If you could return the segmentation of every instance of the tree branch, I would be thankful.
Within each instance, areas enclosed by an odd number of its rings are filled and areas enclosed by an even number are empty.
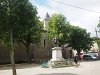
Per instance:
[[[26,46],[28,45],[23,41],[20,42],[22,43]]]

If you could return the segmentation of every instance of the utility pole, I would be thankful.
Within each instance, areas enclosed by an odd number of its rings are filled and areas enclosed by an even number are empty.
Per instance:
[[[98,32],[96,27],[95,26],[96,38],[98,38]]]
[[[97,29],[98,25],[100,26],[100,16],[99,19],[99,25],[98,23],[97,27],[95,27],[96,37],[97,39],[98,37],[98,30]]]

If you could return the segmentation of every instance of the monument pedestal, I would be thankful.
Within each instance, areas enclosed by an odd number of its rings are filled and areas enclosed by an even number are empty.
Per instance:
[[[62,50],[61,52],[62,48],[60,47],[56,47],[52,48],[52,59],[50,60],[52,68],[53,67],[63,67],[67,66],[67,63],[62,56]]]

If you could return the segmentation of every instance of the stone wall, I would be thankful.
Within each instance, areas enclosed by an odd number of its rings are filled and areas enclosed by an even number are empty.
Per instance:
[[[5,48],[0,42],[0,64],[6,63],[10,63],[10,53],[9,50],[11,49]],[[26,60],[26,54],[24,46],[20,46],[20,47],[15,49],[15,61],[18,62],[25,62]]]
[[[49,58],[51,55],[51,50],[52,46],[38,47],[40,46],[33,47],[31,44],[30,50],[30,54],[32,59],[42,59]],[[22,62],[26,62],[26,47],[25,49],[24,45],[21,44],[20,47],[16,48],[15,51],[15,62],[17,63]],[[0,42],[0,64],[9,63],[10,63],[10,56],[9,53],[10,55],[9,50],[11,49],[5,48]]]

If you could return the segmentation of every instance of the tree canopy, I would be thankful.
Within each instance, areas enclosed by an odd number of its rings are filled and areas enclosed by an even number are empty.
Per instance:
[[[15,69],[14,66],[14,46],[17,45],[18,45],[18,43],[22,42],[26,43],[24,44],[27,48],[27,45],[29,48],[30,44],[30,43],[34,43],[34,44],[39,42],[41,34],[42,29],[42,25],[40,21],[39,22],[39,17],[37,16],[38,12],[37,13],[37,8],[30,3],[29,0],[0,0],[0,38],[2,41],[5,46],[6,44],[6,47],[10,47],[11,48],[10,53],[11,51],[11,60],[13,69]],[[15,70],[13,70],[14,75],[16,75]]]
[[[60,45],[64,43],[66,41],[63,41],[67,38],[63,37],[67,34],[68,29],[67,31],[67,28],[69,24],[66,20],[65,16],[61,14],[56,14],[56,13],[52,15],[49,20],[49,28],[48,29],[49,37],[53,39],[54,38],[56,37],[58,41],[59,46]]]
[[[86,30],[76,26],[72,26],[71,28],[71,32],[69,36],[70,38],[68,43],[70,47],[71,46],[73,49],[77,50],[78,54],[79,52],[80,54],[81,50],[85,50],[86,52],[87,48],[89,50],[90,49],[92,44],[93,44],[93,40],[90,36],[90,33],[87,33]]]
[[[4,34],[7,38],[4,39],[7,40],[7,39],[9,36],[10,29],[12,29],[13,35],[13,42],[18,42],[19,39],[29,33],[29,30],[31,33],[32,27],[36,27],[37,21],[38,19],[37,14],[38,14],[35,6],[31,6],[33,5],[29,2],[27,1],[29,0],[19,0],[21,1],[17,0],[1,0],[0,11],[0,29],[2,34]]]
[[[76,26],[73,26],[67,21],[65,16],[61,14],[53,14],[50,19],[49,22],[49,29],[48,27],[49,31],[48,29],[49,34],[49,38],[50,36],[52,38],[57,37],[58,41],[59,46],[60,45],[69,44],[67,45],[71,47],[76,50],[77,50],[78,54],[79,52],[80,54],[81,50],[89,50],[90,49],[92,44],[93,44],[93,40],[90,36],[90,32],[89,34],[86,30]]]

